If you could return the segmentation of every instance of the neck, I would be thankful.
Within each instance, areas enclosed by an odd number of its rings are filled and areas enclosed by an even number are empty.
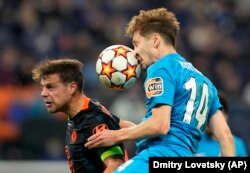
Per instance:
[[[159,51],[158,58],[160,58],[169,54],[176,53],[177,53],[174,47],[172,46],[163,46],[165,47],[160,47],[158,53]]]
[[[72,118],[73,117],[82,110],[82,107],[84,103],[84,99],[83,98],[84,94],[82,93],[79,94],[79,93],[75,95],[71,98],[68,110],[65,113],[67,114],[68,118]]]

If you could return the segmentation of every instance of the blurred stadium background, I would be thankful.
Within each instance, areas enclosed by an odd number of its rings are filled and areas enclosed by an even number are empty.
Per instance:
[[[31,69],[36,63],[45,58],[69,57],[81,60],[85,65],[84,70],[85,80],[85,91],[88,96],[99,99],[114,113],[121,117],[138,123],[145,113],[143,90],[142,86],[143,76],[137,82],[135,86],[126,91],[113,91],[103,87],[98,80],[95,71],[95,65],[96,59],[101,50],[113,44],[124,44],[132,47],[129,39],[123,35],[128,20],[141,9],[149,9],[163,6],[175,12],[181,24],[181,29],[178,40],[177,50],[213,81],[218,89],[226,93],[229,100],[229,122],[233,132],[244,139],[250,152],[250,50],[250,0],[206,0],[202,1],[196,0],[156,0],[152,1],[138,0],[22,0],[0,0],[0,169],[0,173],[17,172],[68,172],[64,154],[64,136],[66,124],[66,117],[61,114],[52,115],[47,113],[40,96],[39,90],[31,78]],[[129,151],[133,156],[134,143],[128,143]],[[36,161],[25,165],[17,166],[24,161]],[[54,162],[54,166],[43,166]],[[15,169],[10,165],[16,165]],[[25,169],[26,165],[30,170]],[[36,163],[41,163],[38,167]]]

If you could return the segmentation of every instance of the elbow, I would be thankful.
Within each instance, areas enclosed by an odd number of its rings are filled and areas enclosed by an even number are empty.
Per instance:
[[[228,144],[232,146],[233,144],[234,146],[234,138],[232,134],[233,133],[230,133],[229,131],[225,133],[220,140],[223,141],[224,141]]]
[[[162,135],[164,135],[168,133],[169,129],[169,127],[163,127],[165,128],[161,128],[160,133]]]
[[[221,155],[224,156],[236,156],[235,145],[234,139],[233,135],[229,132],[227,132],[223,138],[219,140],[219,142],[221,146]]]
[[[232,133],[229,133],[228,135],[228,139],[229,143],[233,146],[235,145],[234,137],[233,137]]]
[[[169,129],[169,126],[159,125],[155,125],[152,130],[153,131],[155,135],[159,135],[160,137],[160,135],[164,135],[168,133]]]
[[[227,130],[224,135],[224,139],[227,141],[228,141],[229,144],[234,145],[234,139],[233,135],[230,130]]]

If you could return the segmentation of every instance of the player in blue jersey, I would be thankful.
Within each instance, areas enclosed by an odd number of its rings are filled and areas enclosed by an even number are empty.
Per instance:
[[[213,157],[220,156],[220,147],[218,142],[215,137],[211,132],[209,128],[206,127],[205,132],[204,132],[201,140],[199,143],[197,153],[194,155],[198,156]],[[243,139],[235,135],[233,135],[235,144],[236,156],[238,157],[242,157],[248,156],[246,144]],[[219,98],[221,103],[223,107],[223,114],[225,117],[227,121],[228,119],[228,102],[225,94],[221,92],[219,92]]]
[[[209,122],[210,128],[219,141],[221,146],[221,152],[223,156],[233,156],[235,155],[233,138],[229,127],[220,109],[222,108],[217,95],[217,91],[212,82],[196,69],[193,65],[180,55],[176,51],[175,47],[176,37],[179,30],[179,23],[173,13],[164,8],[160,8],[147,11],[141,10],[139,15],[133,17],[129,23],[126,32],[133,39],[134,50],[137,55],[137,59],[141,62],[143,68],[147,70],[147,76],[144,85],[146,96],[146,101],[147,111],[145,117],[140,124],[130,127],[117,130],[105,130],[89,138],[85,146],[89,148],[100,146],[108,146],[122,141],[137,140],[137,155],[124,164],[119,167],[115,172],[144,173],[148,172],[149,157],[168,157],[191,156],[195,153],[205,127]],[[128,112],[131,116],[135,116],[132,112]]]

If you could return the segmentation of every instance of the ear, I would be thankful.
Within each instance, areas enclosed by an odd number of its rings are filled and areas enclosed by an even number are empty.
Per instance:
[[[76,82],[72,82],[68,84],[69,93],[72,94],[76,92],[78,86]]]
[[[153,43],[155,48],[158,48],[160,44],[161,40],[161,38],[160,34],[156,33],[154,33],[152,37],[153,37]]]

